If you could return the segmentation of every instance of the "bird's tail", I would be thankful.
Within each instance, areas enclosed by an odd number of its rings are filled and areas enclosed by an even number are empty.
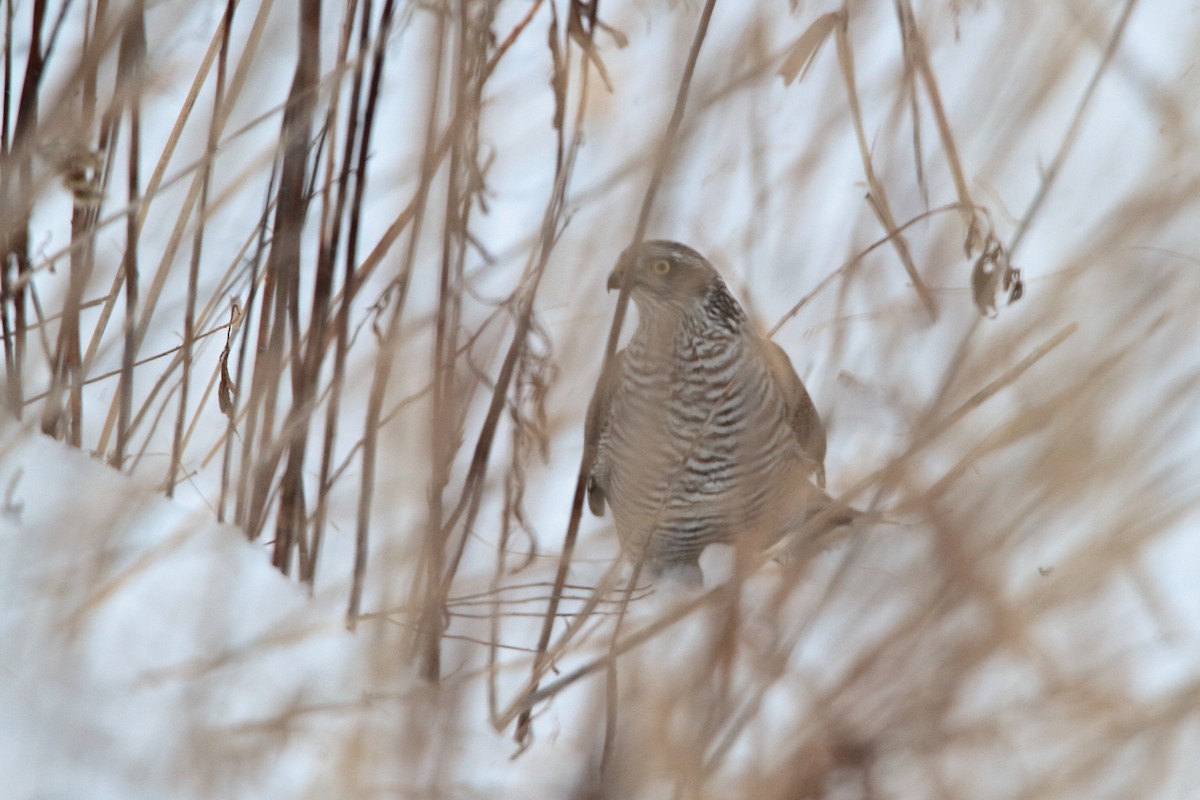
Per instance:
[[[833,528],[883,520],[880,512],[869,512],[863,511],[831,496],[823,489],[809,488],[804,518],[804,527],[810,531],[823,531]]]
[[[771,557],[785,563],[798,560],[807,555],[829,548],[840,540],[843,536],[863,530],[866,526],[888,522],[882,512],[868,512],[850,505],[846,501],[832,497],[826,491],[810,484],[803,499],[803,511],[800,515],[800,523],[787,526],[780,537],[766,550]]]

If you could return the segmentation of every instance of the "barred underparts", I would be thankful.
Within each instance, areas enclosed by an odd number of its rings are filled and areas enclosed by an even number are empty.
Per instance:
[[[630,282],[630,296],[638,308],[639,322],[630,344],[614,356],[602,375],[588,410],[585,439],[589,507],[598,516],[610,504],[624,550],[635,560],[644,559],[654,575],[669,571],[692,583],[700,579],[698,556],[709,543],[739,541],[763,547],[804,529],[807,520],[833,502],[824,491],[825,431],[810,397],[782,348],[758,334],[712,265],[695,250],[673,241],[646,241],[623,254],[608,281],[610,290]],[[855,513],[848,510],[828,520],[830,524],[848,523]]]

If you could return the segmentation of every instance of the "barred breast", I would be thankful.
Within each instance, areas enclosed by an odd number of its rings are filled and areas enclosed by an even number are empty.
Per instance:
[[[802,480],[803,457],[787,418],[785,401],[762,360],[747,349],[754,344],[739,330],[700,318],[680,327],[667,347],[653,340],[654,331],[640,328],[624,354],[620,384],[613,397],[610,422],[600,444],[608,461],[625,466],[609,475],[606,488],[625,549],[636,558],[645,558],[657,572],[678,564],[694,564],[707,544],[730,541],[741,535],[775,536],[791,515],[780,487],[797,487]]]

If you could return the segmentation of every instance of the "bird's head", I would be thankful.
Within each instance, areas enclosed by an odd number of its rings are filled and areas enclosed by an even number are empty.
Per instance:
[[[696,250],[677,242],[662,240],[649,240],[629,248],[623,253],[608,280],[608,290],[621,288],[628,282],[630,295],[642,311],[670,310],[687,313],[701,306],[706,300],[715,283],[720,284],[720,277],[712,265]]]

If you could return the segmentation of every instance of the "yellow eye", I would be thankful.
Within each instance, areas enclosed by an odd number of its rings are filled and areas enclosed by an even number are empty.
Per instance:
[[[652,272],[657,275],[665,275],[671,270],[671,265],[669,261],[664,259],[660,259],[653,262],[650,266]]]

